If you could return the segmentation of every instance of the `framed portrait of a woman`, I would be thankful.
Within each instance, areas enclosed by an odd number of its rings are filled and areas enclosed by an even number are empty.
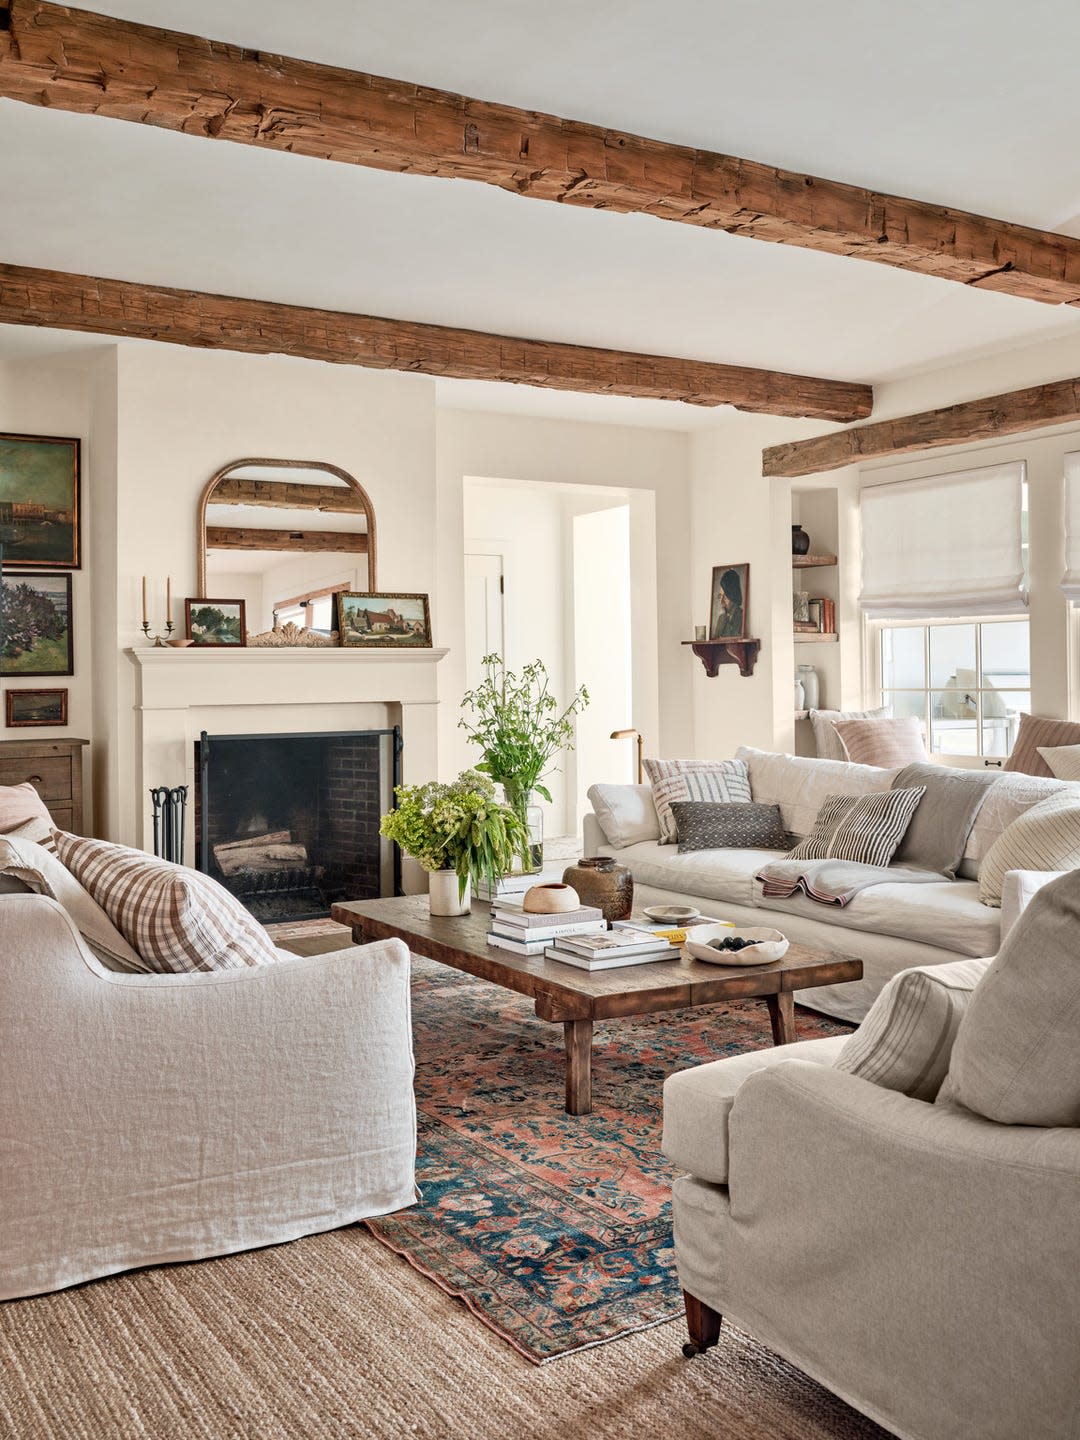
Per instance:
[[[734,638],[745,638],[747,634],[749,579],[749,563],[714,566],[712,573],[709,638],[715,640]]]

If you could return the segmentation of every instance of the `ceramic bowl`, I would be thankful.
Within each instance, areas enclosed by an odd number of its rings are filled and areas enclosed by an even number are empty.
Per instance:
[[[692,940],[688,938],[681,949],[685,957],[722,966],[754,965],[770,963],[782,959],[789,947],[789,941],[782,933],[772,928],[716,925],[695,927]],[[736,936],[755,942],[739,951],[719,951],[706,944],[709,940]]]
[[[192,639],[183,637],[170,638],[166,643],[173,648],[185,648],[190,646],[194,643]]]
[[[577,891],[566,883],[547,883],[533,886],[525,894],[522,907],[525,912],[533,914],[560,914],[575,910],[581,906]]]
[[[657,924],[669,923],[674,926],[678,926],[698,917],[701,913],[697,908],[684,906],[670,905],[644,907],[643,913],[648,919]]]

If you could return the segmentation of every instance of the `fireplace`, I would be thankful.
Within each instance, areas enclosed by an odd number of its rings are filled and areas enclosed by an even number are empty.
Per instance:
[[[398,729],[222,736],[203,732],[195,746],[195,801],[196,867],[223,883],[261,923],[327,916],[334,901],[394,894],[401,888],[397,849],[378,835],[380,815],[391,806],[393,788],[400,780],[401,733]]]

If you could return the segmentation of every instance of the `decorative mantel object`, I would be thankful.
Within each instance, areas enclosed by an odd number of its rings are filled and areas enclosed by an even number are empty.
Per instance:
[[[757,638],[702,642],[684,641],[680,643],[690,646],[694,654],[700,658],[709,678],[716,678],[720,665],[731,663],[738,665],[740,675],[747,679],[753,674],[762,642]]]
[[[634,887],[632,873],[628,867],[619,864],[610,855],[582,859],[564,871],[563,881],[577,892],[582,904],[599,907],[608,923],[629,918],[632,912]]]
[[[526,836],[519,858],[521,873],[536,873],[542,866],[542,812],[530,802],[534,791],[550,803],[553,797],[541,781],[556,753],[574,748],[574,717],[589,704],[589,695],[583,684],[562,711],[549,689],[549,676],[541,659],[523,667],[520,676],[507,669],[499,654],[483,656],[484,680],[462,698],[462,707],[473,711],[472,718],[463,716],[458,724],[481,749],[484,757],[476,768],[502,785],[506,801],[518,816]]]
[[[342,646],[375,646],[401,648],[431,648],[432,640],[429,600],[426,594],[388,594],[356,593],[347,591],[336,594],[338,624]]]
[[[289,621],[268,631],[248,637],[248,647],[266,648],[306,648],[338,646],[338,633],[335,629],[327,634],[297,626],[294,622]]]
[[[805,531],[801,524],[792,524],[792,554],[796,556],[804,555],[809,552],[811,543],[809,535]]]

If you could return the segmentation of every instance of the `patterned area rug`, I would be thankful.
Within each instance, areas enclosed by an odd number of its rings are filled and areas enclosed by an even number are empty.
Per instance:
[[[765,1004],[752,1001],[597,1025],[594,1046],[592,1115],[572,1118],[563,1112],[562,1027],[538,1021],[528,1000],[415,956],[413,999],[419,1118],[418,1178],[424,1199],[411,1210],[365,1223],[377,1238],[466,1304],[480,1319],[537,1364],[675,1318],[682,1311],[671,1238],[670,1185],[674,1173],[660,1149],[662,1080],[675,1069],[772,1044]],[[801,1010],[797,1013],[800,1039],[848,1032],[853,1027]]]

